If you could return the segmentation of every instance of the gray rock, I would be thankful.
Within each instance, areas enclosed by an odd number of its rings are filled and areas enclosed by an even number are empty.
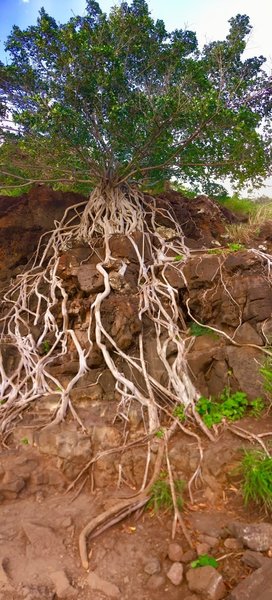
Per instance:
[[[226,549],[231,550],[238,551],[242,549],[243,547],[243,543],[238,539],[229,537],[224,540],[224,545]]]
[[[208,554],[210,550],[210,545],[204,542],[200,543],[197,543],[196,546],[197,555],[200,556],[206,554]]]
[[[183,551],[181,546],[177,543],[173,542],[169,544],[168,549],[168,555],[169,559],[173,562],[180,562],[183,555]]]
[[[256,552],[251,550],[246,550],[243,555],[241,559],[242,562],[248,566],[254,569],[257,569],[263,566],[269,562],[272,568],[272,562],[271,558],[266,557],[261,554],[260,552]]]
[[[179,562],[174,562],[167,573],[167,576],[173,585],[177,586],[181,584],[183,577],[183,565]]]
[[[229,523],[228,528],[233,535],[238,539],[247,547],[252,550],[261,552],[269,549],[272,545],[272,524],[268,523],[250,524],[245,524],[238,522],[234,522],[230,524]]]
[[[110,598],[118,598],[120,595],[120,591],[118,587],[116,585],[101,578],[96,572],[92,571],[93,572],[90,572],[87,578],[87,582],[90,588],[93,590],[99,591]]]
[[[152,590],[156,590],[162,587],[165,583],[165,578],[163,575],[155,574],[153,575],[151,575],[146,584],[147,589]]]
[[[63,599],[74,597],[78,594],[77,590],[71,585],[64,570],[61,570],[50,573],[50,578],[55,588],[56,594],[58,598]]]
[[[186,575],[187,580],[190,591],[199,593],[203,595],[206,600],[220,600],[224,597],[226,593],[226,589],[221,575],[217,571],[214,567],[208,566],[192,569],[189,570]]]
[[[264,565],[249,576],[237,585],[232,591],[226,600],[271,600],[272,596],[272,574],[271,563],[269,563]]]
[[[206,535],[199,535],[199,541],[207,544],[212,548],[218,546],[219,544],[219,540],[217,537]]]
[[[160,573],[161,569],[161,565],[159,560],[155,557],[151,557],[146,563],[144,567],[144,572],[150,575],[151,575]]]
[[[104,281],[103,277],[97,270],[95,265],[91,264],[82,264],[77,270],[77,276],[79,284],[81,290],[90,293],[96,293],[100,292],[104,290]]]

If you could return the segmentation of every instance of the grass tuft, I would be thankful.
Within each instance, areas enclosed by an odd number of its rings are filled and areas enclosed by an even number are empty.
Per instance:
[[[151,489],[151,496],[148,502],[147,507],[155,512],[158,512],[158,510],[162,510],[167,511],[174,509],[173,502],[170,485],[167,479],[166,480],[167,474],[162,472],[159,478],[153,485]],[[177,500],[177,505],[180,510],[183,506],[183,494],[185,483],[183,480],[175,480],[174,484]]]
[[[249,502],[253,502],[267,512],[272,510],[272,457],[267,456],[263,451],[252,450],[246,451],[242,460],[240,469],[243,477],[242,489],[245,505],[248,505]]]

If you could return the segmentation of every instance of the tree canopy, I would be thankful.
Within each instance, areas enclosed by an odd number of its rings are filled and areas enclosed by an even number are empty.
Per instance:
[[[264,57],[243,58],[243,54],[251,27],[247,15],[239,15],[229,20],[229,32],[225,40],[209,43],[200,52],[194,31],[178,29],[168,33],[162,20],[153,21],[145,0],[133,0],[130,4],[123,2],[113,8],[108,16],[101,11],[97,1],[87,0],[85,15],[72,17],[66,24],[59,24],[41,8],[37,24],[22,30],[15,25],[5,45],[9,58],[7,65],[0,63],[0,114],[2,118],[0,158],[0,186],[10,188],[27,184],[36,180],[46,180],[71,185],[75,183],[90,185],[102,180],[115,184],[128,179],[151,183],[173,177],[194,183],[228,176],[235,181],[242,182],[265,176],[271,163],[271,125],[272,89],[271,79],[263,69]]]

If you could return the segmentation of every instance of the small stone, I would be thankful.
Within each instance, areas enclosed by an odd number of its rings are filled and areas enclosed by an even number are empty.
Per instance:
[[[206,535],[200,535],[199,537],[199,541],[207,544],[212,548],[218,546],[219,544],[219,540],[217,537]]]
[[[242,542],[241,542],[235,538],[226,538],[224,542],[224,545],[226,549],[231,550],[238,551],[242,549],[243,547],[243,546]]]
[[[272,524],[268,523],[250,524],[245,524],[238,522],[234,522],[228,525],[229,531],[237,538],[246,546],[250,549],[256,551],[267,551],[272,545]]]
[[[105,595],[111,598],[118,598],[120,595],[120,591],[118,587],[114,584],[103,579],[96,573],[94,571],[90,572],[87,578],[87,582],[90,588],[94,590],[99,591]]]
[[[169,559],[173,562],[180,562],[183,555],[183,551],[181,546],[179,545],[181,544],[176,543],[172,542],[174,543],[170,543],[168,547],[168,555]]]
[[[206,600],[220,600],[224,597],[226,593],[226,589],[221,575],[217,572],[215,568],[210,566],[206,566],[188,570],[186,576],[187,580],[190,591],[196,592],[202,594]]]
[[[210,550],[210,545],[206,543],[197,543],[196,546],[196,551],[198,556],[205,555],[203,554],[208,554]]]
[[[163,575],[155,574],[153,575],[151,575],[148,580],[146,585],[147,589],[152,590],[156,590],[162,587],[165,583],[165,578]]]
[[[69,598],[77,595],[77,590],[71,586],[71,585],[64,570],[60,570],[52,573],[50,573],[50,577],[55,587],[56,594],[58,598],[63,599]]]
[[[265,564],[269,562],[271,562],[270,563],[272,567],[272,562],[270,558],[264,556],[259,552],[252,551],[250,550],[246,550],[243,555],[241,559],[242,562],[248,566],[254,569],[257,569],[261,567]]]
[[[183,565],[179,562],[174,562],[167,573],[167,576],[173,585],[178,586],[182,582],[183,576]]]
[[[190,563],[195,560],[196,560],[197,556],[197,554],[195,550],[189,550],[183,554],[181,558],[181,562],[184,563]]]
[[[159,560],[156,557],[149,559],[149,561],[145,564],[144,569],[145,573],[151,575],[160,573],[161,569],[161,565]]]

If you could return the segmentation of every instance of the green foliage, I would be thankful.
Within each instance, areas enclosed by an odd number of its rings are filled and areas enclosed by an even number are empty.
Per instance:
[[[153,485],[151,489],[151,496],[148,502],[147,507],[156,512],[161,509],[168,511],[173,509],[173,502],[170,485],[167,479],[167,474],[164,472],[162,472],[159,478]],[[185,483],[181,480],[175,480],[174,483],[175,491],[177,499],[177,504],[179,509],[182,509],[183,505],[183,494]]]
[[[217,337],[216,333],[211,329],[207,326],[201,325],[193,321],[191,321],[189,325],[190,329],[190,332],[192,336],[199,337],[205,335],[211,335]]]
[[[29,439],[26,437],[25,437],[21,439],[21,443],[24,445],[29,445]]]
[[[209,555],[205,554],[204,555],[200,555],[197,560],[192,561],[190,565],[192,568],[196,568],[206,566],[211,566],[215,568],[219,567],[218,566],[218,563],[215,558]]]
[[[253,201],[246,198],[240,198],[238,194],[235,194],[231,197],[220,199],[220,204],[224,205],[230,210],[241,215],[249,216],[255,213],[256,209],[256,205]]]
[[[102,181],[112,184],[125,179],[136,180],[144,186],[154,186],[156,182],[170,181],[172,176],[190,184],[194,188],[201,182],[204,187],[223,193],[215,179],[227,176],[236,181],[256,180],[266,174],[270,159],[270,131],[271,89],[268,76],[262,69],[264,57],[243,58],[245,43],[251,27],[247,15],[239,15],[229,20],[229,32],[226,39],[208,43],[200,53],[194,32],[183,28],[168,32],[162,20],[154,21],[144,0],[132,0],[130,4],[122,2],[106,15],[95,1],[87,0],[84,16],[72,16],[67,23],[59,24],[42,8],[36,23],[23,30],[15,25],[6,42],[7,63],[0,63],[0,137],[0,189],[24,191],[34,181],[49,181],[55,186],[69,186],[81,192]],[[5,124],[8,116],[11,124]]]
[[[261,366],[260,373],[262,374],[264,382],[264,388],[270,397],[272,397],[272,359],[268,358],[262,367]]]
[[[48,352],[49,352],[51,348],[51,344],[49,340],[44,340],[42,344],[42,348],[43,354],[48,354]]]
[[[179,254],[174,257],[174,261],[179,262],[183,260],[184,258],[184,256]]]
[[[157,438],[162,439],[164,436],[164,430],[162,429],[158,429],[160,430],[157,430],[155,434]]]
[[[243,418],[248,408],[253,416],[260,416],[261,412],[264,408],[264,404],[261,398],[257,398],[254,400],[248,400],[246,393],[239,391],[231,393],[229,388],[225,388],[217,401],[210,398],[200,397],[196,405],[196,409],[202,418],[207,427],[210,428],[214,425],[221,423],[224,418],[230,421],[234,421]]]
[[[184,406],[180,404],[181,405],[177,405],[173,411],[173,416],[177,418],[180,422],[184,422],[186,419],[186,415]]]
[[[259,397],[248,402],[251,410],[251,415],[257,418],[259,418],[261,415],[265,407],[265,406],[264,402],[262,398]]]
[[[227,244],[228,249],[232,252],[236,252],[241,250],[245,248],[246,247],[242,244],[238,242],[231,242]]]
[[[241,471],[243,480],[242,487],[244,501],[246,505],[251,501],[267,511],[267,510],[272,511],[272,457],[267,456],[263,451],[252,450],[250,451],[245,451],[244,457],[241,463],[240,471]]]

